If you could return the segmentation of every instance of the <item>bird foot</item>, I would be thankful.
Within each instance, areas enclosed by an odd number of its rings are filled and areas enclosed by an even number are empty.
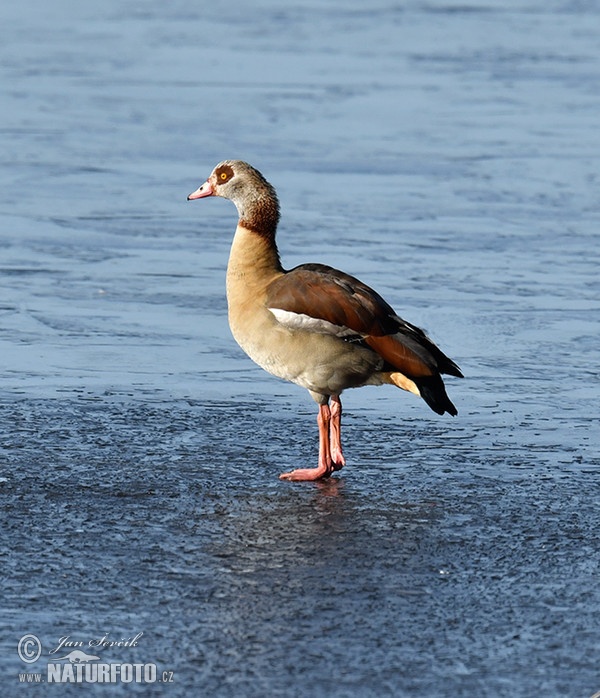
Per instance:
[[[283,473],[279,475],[279,479],[289,481],[314,481],[329,478],[334,468],[319,466],[320,467],[312,468],[296,469],[292,471]]]

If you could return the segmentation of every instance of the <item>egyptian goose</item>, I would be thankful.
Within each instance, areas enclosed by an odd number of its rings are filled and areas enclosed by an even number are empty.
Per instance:
[[[341,442],[341,394],[344,389],[369,385],[391,384],[422,397],[432,410],[439,414],[457,415],[457,411],[447,395],[441,373],[462,377],[460,369],[417,327],[402,319],[379,294],[352,276],[322,264],[304,264],[287,271],[282,267],[275,239],[279,216],[279,204],[275,190],[255,168],[240,160],[228,160],[217,165],[205,183],[187,197],[189,201],[215,195],[229,199],[236,205],[239,216],[227,268],[226,287],[230,328],[237,343],[257,364],[270,373],[306,388],[318,405],[319,453],[318,467],[297,469],[279,475],[282,480],[300,481],[326,478],[345,465]]]

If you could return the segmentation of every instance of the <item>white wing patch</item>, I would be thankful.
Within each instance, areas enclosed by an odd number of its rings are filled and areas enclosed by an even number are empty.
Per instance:
[[[315,318],[305,314],[288,311],[276,308],[268,308],[280,324],[290,329],[302,330],[316,333],[336,336],[341,338],[351,336],[356,336],[358,333],[344,326],[340,326],[320,318]]]

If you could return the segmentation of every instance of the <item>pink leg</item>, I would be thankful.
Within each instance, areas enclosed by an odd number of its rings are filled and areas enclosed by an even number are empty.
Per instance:
[[[330,443],[331,457],[334,470],[340,470],[346,463],[342,450],[341,439],[341,423],[342,407],[340,397],[334,394],[331,399]]]
[[[282,473],[279,477],[284,480],[295,481],[311,481],[329,477],[334,467],[332,462],[330,448],[330,434],[331,412],[328,404],[323,404],[319,406],[318,422],[319,432],[319,457],[318,466],[314,468],[297,469],[290,472]]]

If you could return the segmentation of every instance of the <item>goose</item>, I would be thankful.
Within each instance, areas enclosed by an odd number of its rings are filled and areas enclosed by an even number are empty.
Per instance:
[[[401,318],[379,294],[353,276],[323,264],[309,263],[287,270],[283,268],[276,243],[276,233],[280,215],[278,198],[274,188],[256,168],[241,160],[225,160],[217,165],[204,183],[187,197],[188,201],[214,196],[230,199],[237,208],[238,218],[226,272],[226,289],[229,324],[234,338],[246,354],[268,373],[306,388],[318,406],[319,457],[317,467],[299,468],[280,474],[280,479],[290,481],[313,481],[327,478],[346,464],[341,439],[342,393],[346,388],[390,384],[421,397],[435,413],[457,415],[457,410],[447,395],[441,374],[462,377],[460,368],[432,342],[423,330]]]

